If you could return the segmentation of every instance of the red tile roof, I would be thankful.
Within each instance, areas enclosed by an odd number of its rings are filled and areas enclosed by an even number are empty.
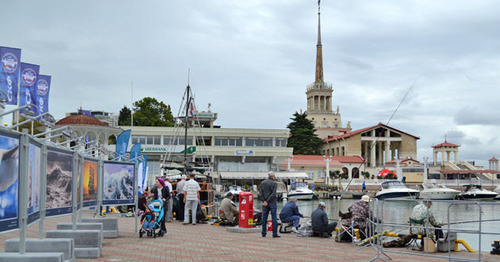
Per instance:
[[[418,137],[405,132],[392,127],[386,125],[381,123],[378,124],[370,127],[369,127],[357,130],[350,132],[348,132],[342,135],[336,136],[330,136],[324,139],[324,142],[336,141],[342,139],[350,137],[379,127],[385,127],[407,135],[413,137],[417,139],[421,139]]]
[[[490,159],[488,160],[490,161],[499,161],[497,158],[493,157]]]
[[[413,161],[417,163],[421,163],[418,160],[410,158],[408,158],[403,160],[402,159],[401,164],[403,164],[409,161]],[[389,161],[384,164],[388,165],[392,165],[392,164],[396,165],[396,161],[394,160],[390,161]]]
[[[97,119],[97,118],[82,114],[78,114],[80,115],[74,115],[66,117],[62,119],[54,124],[59,126],[62,125],[89,125],[102,126],[106,126],[108,125],[104,123]]]
[[[432,148],[448,147],[460,147],[460,145],[453,144],[445,141],[446,142],[436,145],[432,146]]]

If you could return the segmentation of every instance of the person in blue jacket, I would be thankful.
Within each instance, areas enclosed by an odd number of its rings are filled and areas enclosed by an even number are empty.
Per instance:
[[[298,207],[296,204],[298,198],[294,197],[290,197],[289,200],[290,200],[283,208],[279,216],[281,221],[284,222],[293,222],[292,232],[298,233],[298,230],[300,218],[301,218],[305,217],[299,212]]]

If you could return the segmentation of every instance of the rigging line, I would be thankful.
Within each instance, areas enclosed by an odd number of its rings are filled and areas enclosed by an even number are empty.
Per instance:
[[[419,75],[413,82],[409,87],[406,93],[400,101],[398,105],[387,122],[386,121],[386,125],[389,125],[396,113],[399,109],[402,104],[408,95],[415,85],[418,80],[419,78],[420,80],[421,75]],[[346,190],[343,191],[338,199],[337,203],[335,206],[335,208],[337,208],[340,201],[345,193],[348,189],[350,185],[354,178],[352,177],[348,183],[346,187]],[[379,139],[379,137],[376,137],[375,141],[372,145],[370,149],[371,150],[373,150]],[[358,171],[362,165],[361,163],[358,167]]]

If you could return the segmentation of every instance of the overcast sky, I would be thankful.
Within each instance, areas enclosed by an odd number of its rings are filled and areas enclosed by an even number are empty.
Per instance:
[[[41,65],[41,73],[51,75],[50,111],[58,119],[80,107],[118,113],[123,106],[131,104],[131,81],[134,87],[133,101],[149,96],[168,103],[176,116],[190,73],[190,84],[195,93],[198,109],[206,110],[209,102],[219,115],[216,124],[229,128],[261,128],[284,129],[295,111],[306,109],[306,86],[314,81],[317,28],[317,0],[231,1],[66,1],[19,1],[3,0],[1,6],[0,45],[22,48],[22,61]],[[354,130],[387,122],[405,94],[410,92],[388,125],[422,138],[418,142],[418,158],[432,155],[431,146],[443,142],[446,134],[448,142],[461,145],[459,159],[476,160],[483,164],[494,155],[500,158],[500,118],[498,114],[500,74],[500,1],[425,0],[405,1],[398,0],[344,1],[323,0],[321,9],[324,79],[334,85],[333,106],[339,105],[344,127],[349,120]]]

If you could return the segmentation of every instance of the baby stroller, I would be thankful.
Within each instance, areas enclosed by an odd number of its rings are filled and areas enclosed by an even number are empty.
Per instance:
[[[160,236],[164,233],[161,232],[161,222],[164,218],[164,214],[163,203],[161,200],[153,200],[148,204],[148,209],[141,218],[141,223],[142,225],[139,231],[139,235],[140,239],[145,234],[148,236],[153,236],[155,239],[157,235]]]

